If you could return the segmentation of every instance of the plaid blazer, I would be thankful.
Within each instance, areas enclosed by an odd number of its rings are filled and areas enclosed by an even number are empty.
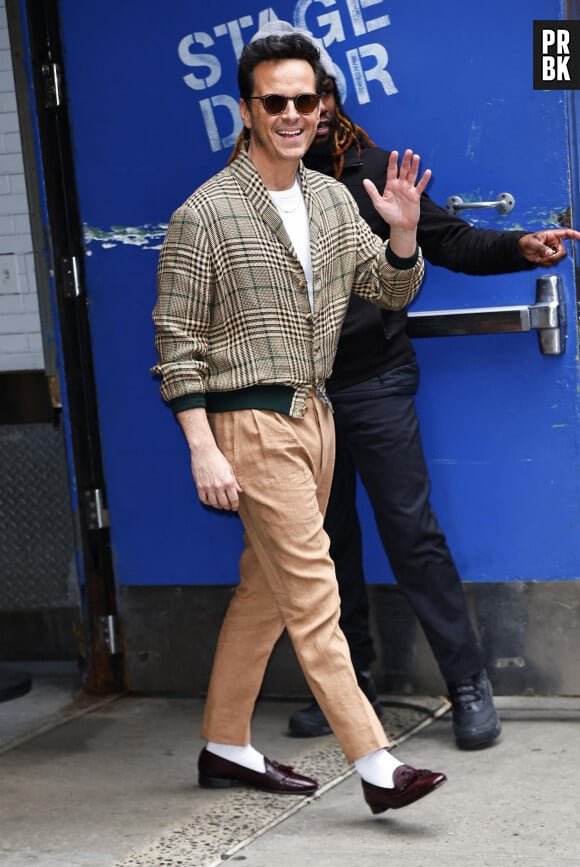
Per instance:
[[[152,370],[161,376],[161,395],[176,411],[205,405],[211,393],[230,393],[262,386],[285,386],[289,395],[288,414],[298,417],[303,415],[306,395],[315,387],[322,393],[331,372],[340,330],[352,291],[388,309],[402,309],[414,298],[422,282],[424,270],[421,251],[414,260],[398,260],[379,237],[373,234],[359,214],[356,203],[342,183],[299,165],[299,176],[309,217],[311,257],[314,282],[314,310],[310,310],[305,276],[277,210],[245,150],[232,164],[201,185],[172,215],[158,264],[158,295],[153,315],[158,362]]]

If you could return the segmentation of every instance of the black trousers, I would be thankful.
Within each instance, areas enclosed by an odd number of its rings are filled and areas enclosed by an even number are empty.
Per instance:
[[[445,681],[460,680],[484,668],[483,655],[469,619],[460,578],[445,538],[429,501],[430,481],[423,452],[414,400],[419,380],[418,364],[414,361],[332,394],[337,442],[336,465],[325,525],[331,541],[330,553],[335,563],[341,598],[341,626],[347,638],[355,669],[365,671],[375,657],[369,623],[369,609],[362,559],[361,529],[355,501],[357,471],[369,497],[382,543],[398,585],[407,598],[421,624]]]

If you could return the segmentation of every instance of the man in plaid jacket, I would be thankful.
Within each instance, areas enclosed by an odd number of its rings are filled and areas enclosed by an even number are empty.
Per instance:
[[[192,472],[201,503],[220,509],[239,511],[245,530],[245,547],[240,560],[240,581],[220,632],[202,728],[207,743],[198,760],[199,782],[204,786],[249,785],[276,792],[304,794],[316,790],[317,782],[266,758],[251,745],[250,721],[269,657],[282,631],[287,629],[308,683],[328,718],[348,761],[353,761],[361,777],[364,797],[373,812],[402,807],[431,792],[445,780],[444,774],[412,768],[390,755],[385,731],[357,682],[346,641],[339,627],[339,595],[323,521],[331,484],[334,458],[334,428],[324,382],[330,375],[340,329],[352,292],[387,309],[401,309],[416,295],[423,277],[423,261],[415,239],[420,197],[431,175],[428,171],[418,180],[418,157],[407,150],[399,164],[396,152],[389,158],[386,187],[381,194],[372,183],[364,185],[375,207],[392,228],[387,244],[372,233],[343,184],[304,169],[301,159],[316,135],[323,76],[318,49],[300,34],[269,36],[266,30],[243,49],[239,64],[240,113],[250,141],[232,164],[200,187],[172,216],[159,261],[158,299],[154,312],[162,396],[174,410],[190,448]]]

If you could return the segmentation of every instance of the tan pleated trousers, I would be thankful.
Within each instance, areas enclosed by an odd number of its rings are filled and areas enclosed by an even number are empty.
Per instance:
[[[311,691],[321,707],[349,762],[389,744],[382,726],[357,683],[347,643],[339,626],[340,604],[333,562],[329,555],[329,542],[322,523],[329,495],[334,461],[334,429],[331,411],[313,394],[308,400],[305,418],[297,419],[269,411],[249,410],[211,414],[209,418],[218,446],[230,462],[243,489],[240,501],[240,515],[245,529],[245,546],[239,562],[240,581],[225,617],[218,640],[201,733],[209,741],[242,746],[251,742],[251,720],[270,654],[282,631],[286,628]]]

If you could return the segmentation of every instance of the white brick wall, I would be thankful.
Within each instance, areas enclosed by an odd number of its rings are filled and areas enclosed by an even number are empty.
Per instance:
[[[44,362],[27,198],[25,188],[23,161],[5,6],[5,0],[0,0],[0,372],[44,369]]]

